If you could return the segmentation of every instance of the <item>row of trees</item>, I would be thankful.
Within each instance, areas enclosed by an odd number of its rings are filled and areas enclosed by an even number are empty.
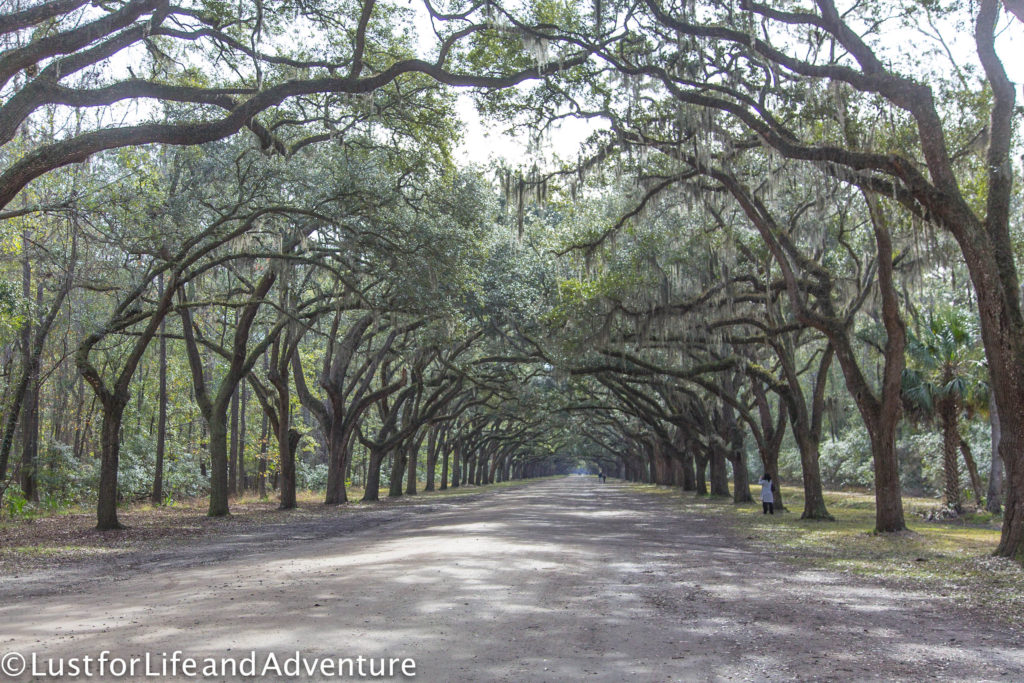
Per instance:
[[[586,219],[574,248],[601,259],[609,241],[654,220],[664,220],[683,253],[704,254],[712,269],[687,261],[678,275],[647,253],[650,270],[635,289],[620,284],[630,275],[610,271],[612,296],[579,296],[591,323],[573,348],[603,355],[569,371],[615,373],[613,391],[645,413],[685,426],[689,435],[702,423],[706,450],[733,450],[728,404],[736,402],[737,370],[754,375],[784,401],[801,455],[808,516],[826,515],[815,484],[827,371],[835,361],[868,435],[873,462],[877,529],[890,532],[905,528],[896,443],[905,399],[925,392],[902,390],[916,379],[905,371],[909,315],[917,336],[913,348],[923,351],[946,313],[937,307],[918,316],[914,307],[933,293],[921,290],[929,270],[945,269],[954,287],[973,286],[948,304],[976,310],[993,413],[998,417],[997,447],[1007,482],[1001,555],[1024,557],[1024,508],[1021,503],[1022,327],[1019,282],[1015,262],[1020,201],[1014,166],[1019,146],[1015,89],[999,56],[1002,25],[1019,32],[1020,8],[1013,3],[981,2],[975,9],[926,3],[857,3],[841,9],[829,0],[806,3],[703,3],[646,1],[621,12],[596,10],[587,29],[562,24],[543,33],[549,42],[585,43],[594,53],[584,70],[556,74],[558,85],[521,100],[521,117],[536,124],[555,108],[605,123],[609,132],[575,168],[582,175],[614,158],[634,188],[629,206]],[[948,424],[945,452],[952,488],[960,382],[949,374],[934,383],[940,419]],[[696,382],[725,404],[714,416],[685,419],[677,396],[662,396],[665,377],[679,377],[683,396]],[[746,422],[771,469],[772,438],[781,422],[752,398],[757,410]],[[674,367],[650,355],[649,347],[696,356]],[[944,64],[922,60],[918,42],[891,39],[902,33],[932,45]],[[811,356],[788,351],[799,343],[796,335],[821,347]],[[870,356],[857,351],[863,337],[873,337]],[[967,47],[954,26],[972,26]],[[934,358],[953,373],[957,358]],[[812,363],[813,375],[800,382],[805,363]],[[947,491],[954,507],[960,503],[953,488]]]
[[[305,164],[266,158],[244,145],[224,144],[121,158],[95,174],[132,177],[100,191],[94,206],[73,205],[85,227],[70,225],[71,244],[50,240],[48,250],[61,253],[70,281],[52,293],[40,284],[39,299],[55,295],[55,328],[37,361],[56,377],[47,426],[56,448],[73,449],[75,460],[87,460],[92,442],[99,442],[98,513],[100,528],[116,528],[121,446],[144,433],[156,449],[151,496],[162,502],[164,458],[170,443],[175,459],[187,453],[209,475],[210,515],[227,514],[230,496],[245,486],[246,417],[257,410],[262,420],[255,484],[262,493],[271,474],[285,509],[296,505],[296,452],[302,436],[311,436],[313,459],[326,467],[326,503],[344,503],[355,449],[364,449],[363,500],[378,499],[383,464],[390,461],[390,494],[401,495],[407,471],[409,492],[415,492],[418,454],[424,449],[429,473],[440,463],[443,484],[507,478],[531,446],[516,407],[526,390],[513,381],[519,370],[484,358],[496,338],[487,321],[490,303],[472,266],[492,248],[512,239],[493,221],[494,199],[481,177],[440,166],[416,153],[397,154],[366,139],[305,155]],[[20,476],[23,494],[38,497],[35,477],[50,464],[36,450],[40,380],[31,383],[30,406],[4,435],[10,445],[20,435]],[[61,385],[77,396],[73,422],[60,415]],[[92,282],[82,275],[87,269],[98,273]]]
[[[22,286],[3,290],[8,348],[0,481],[18,439],[24,477],[38,457],[39,388],[49,376],[78,387],[77,414],[96,412],[98,435],[85,417],[58,439],[83,456],[89,436],[99,442],[99,525],[115,528],[119,455],[134,390],[156,383],[156,444],[166,442],[164,408],[174,387],[201,419],[189,438],[208,452],[211,515],[227,513],[231,481],[233,404],[257,405],[276,441],[282,504],[294,505],[295,449],[308,431],[327,469],[327,502],[344,501],[346,473],[358,444],[367,457],[366,498],[376,498],[382,464],[390,457],[393,494],[422,452],[451,452],[457,467],[486,457],[488,474],[552,472],[576,462],[582,435],[590,459],[665,481],[726,493],[730,468],[737,501],[749,496],[745,444],[752,442],[765,469],[776,473],[786,444],[798,450],[807,517],[826,518],[819,463],[824,425],[852,406],[867,433],[880,531],[904,529],[898,437],[906,416],[942,425],[946,500],[960,510],[959,452],[978,498],[982,487],[972,446],[958,428],[965,411],[986,413],[995,428],[988,502],[998,501],[1005,480],[1003,555],[1024,557],[1024,325],[1016,266],[1019,190],[1014,184],[1018,112],[1014,88],[1000,57],[1003,24],[1019,32],[1019,6],[983,0],[974,7],[917,2],[891,4],[659,2],[572,7],[544,2],[426,4],[420,13],[378,2],[224,5],[140,0],[103,6],[55,0],[17,7],[0,20],[2,215]],[[498,198],[480,175],[454,167],[452,97],[445,85],[475,87],[481,109],[537,131],[572,116],[601,126],[579,158],[548,174],[503,175]],[[905,51],[891,36],[914,34],[935,47],[945,66]],[[177,353],[179,383],[165,384],[167,348]],[[139,368],[155,362],[156,378],[140,379]],[[957,25],[973,26],[969,50]],[[976,324],[984,358],[970,342]]]

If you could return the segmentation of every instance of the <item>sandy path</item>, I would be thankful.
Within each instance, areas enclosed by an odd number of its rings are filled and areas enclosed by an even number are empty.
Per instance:
[[[372,528],[353,526],[354,515],[340,515],[312,526],[272,532],[252,550],[253,534],[203,541],[126,569],[123,563],[0,582],[0,652],[38,653],[39,661],[111,651],[120,657],[181,650],[191,656],[232,656],[254,650],[289,654],[300,648],[306,656],[413,657],[419,681],[884,680],[1024,680],[1024,646],[1018,634],[958,612],[945,601],[828,572],[800,571],[773,561],[752,547],[741,547],[714,521],[668,507],[663,501],[589,478],[568,478],[485,492],[469,498],[398,508],[365,518]]]

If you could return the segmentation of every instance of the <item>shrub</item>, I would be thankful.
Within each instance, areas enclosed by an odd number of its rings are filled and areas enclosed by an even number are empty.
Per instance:
[[[328,473],[328,468],[326,464],[307,465],[301,459],[297,459],[296,464],[296,487],[299,489],[304,489],[317,491],[326,489]]]

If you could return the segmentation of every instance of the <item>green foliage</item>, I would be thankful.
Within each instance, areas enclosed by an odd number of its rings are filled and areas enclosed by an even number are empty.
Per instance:
[[[147,435],[129,435],[122,444],[118,480],[119,494],[122,500],[135,500],[142,499],[150,495],[155,471],[155,445]],[[172,455],[165,460],[164,491],[167,497],[189,497],[201,495],[208,491],[208,482],[201,474],[198,455],[188,452]]]
[[[4,501],[7,510],[8,516],[12,518],[21,518],[25,516],[27,511],[32,509],[27,507],[27,500],[19,490],[8,491]]]
[[[297,459],[296,466],[296,485],[299,490],[322,491],[326,489],[328,473],[328,469],[327,465],[322,463],[316,464],[307,464],[301,459]]]
[[[63,507],[90,500],[94,497],[98,474],[93,462],[79,462],[75,457],[71,446],[60,442],[48,441],[44,446],[37,472],[38,484],[49,506]]]
[[[853,489],[870,489],[873,485],[873,466],[868,433],[861,423],[857,422],[850,425],[836,440],[826,439],[821,443],[819,461],[823,485],[832,490]],[[906,425],[897,441],[897,453],[899,458],[902,489],[909,495],[936,496],[941,494],[943,486],[942,436],[935,431]],[[977,461],[979,473],[983,480],[987,478],[991,462],[991,432],[986,423],[975,420],[968,424],[965,437]],[[780,454],[780,474],[787,483],[801,481],[799,451],[793,447],[783,449]],[[961,484],[966,495],[971,493],[969,475],[966,471],[961,471]]]
[[[988,399],[985,393],[985,370],[976,321],[962,308],[949,307],[930,312],[926,323],[919,334],[910,334],[907,345],[908,366],[903,375],[903,392],[908,401],[926,413],[933,411],[936,399],[954,397],[971,405],[984,405]]]

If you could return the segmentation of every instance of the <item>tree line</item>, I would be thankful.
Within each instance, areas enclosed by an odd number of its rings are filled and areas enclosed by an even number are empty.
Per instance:
[[[18,5],[0,19],[2,200],[10,276],[4,289],[5,393],[0,479],[7,478],[17,440],[22,492],[38,458],[40,387],[64,383],[49,405],[52,436],[81,460],[97,443],[99,527],[117,527],[119,451],[127,441],[125,417],[153,416],[155,434],[166,430],[168,403],[205,451],[212,514],[223,514],[239,481],[241,428],[257,413],[278,448],[273,467],[284,507],[294,504],[297,449],[308,434],[326,471],[326,502],[342,502],[355,451],[366,459],[365,497],[375,499],[383,474],[393,494],[414,483],[418,457],[448,453],[469,478],[544,473],[600,462],[627,475],[727,494],[748,498],[748,455],[777,475],[784,450],[796,453],[806,517],[829,518],[822,494],[821,452],[826,422],[836,438],[855,414],[864,432],[879,531],[904,529],[902,442],[935,426],[941,435],[943,495],[953,514],[963,511],[962,460],[972,498],[1005,511],[999,554],[1020,559],[1024,550],[1024,327],[1016,262],[1019,245],[1019,106],[1001,53],[1023,18],[1017,2],[984,0],[973,7],[909,1],[894,4],[659,2],[570,6],[550,2],[426,4],[416,11],[387,3],[302,2],[277,6],[137,1],[100,5],[54,0]],[[460,169],[451,156],[458,135],[450,86],[473,88],[480,110],[533,132],[568,118],[587,119],[600,128],[576,158],[547,169]],[[981,415],[988,418],[992,458],[983,459],[968,431]],[[914,36],[929,49],[910,51],[898,36]],[[155,411],[138,397],[156,384]]]

